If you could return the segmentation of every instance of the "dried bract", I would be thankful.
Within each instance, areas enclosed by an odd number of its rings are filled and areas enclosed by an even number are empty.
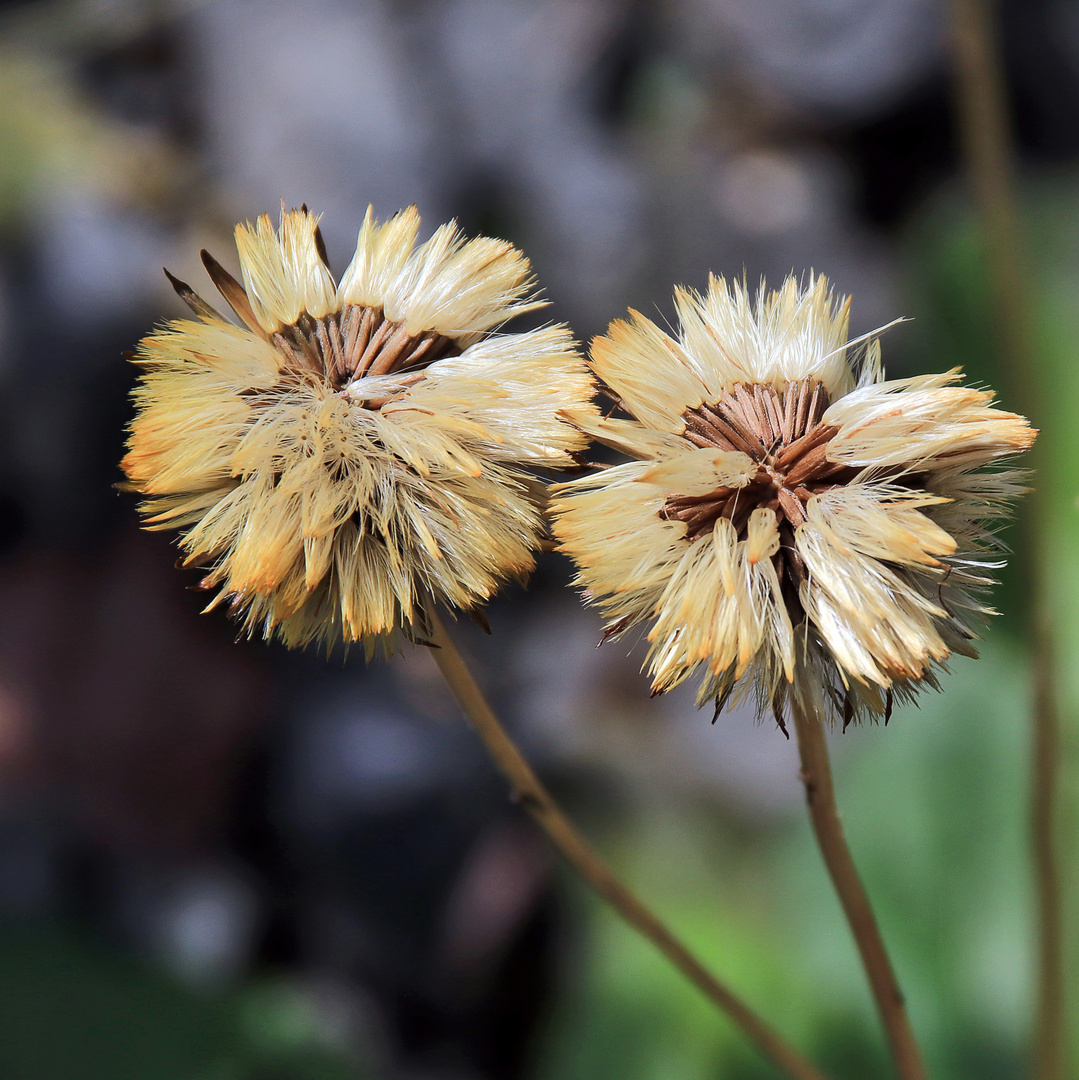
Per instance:
[[[623,415],[598,419],[586,411],[566,410],[582,431],[635,459],[563,485],[552,506],[562,547],[578,563],[578,581],[609,618],[608,637],[650,620],[648,660],[655,692],[664,692],[704,666],[699,702],[714,698],[718,709],[755,686],[761,708],[770,708],[781,725],[789,702],[849,721],[867,714],[888,716],[894,699],[908,700],[921,684],[936,685],[934,671],[953,651],[972,656],[977,622],[990,611],[980,599],[1000,555],[992,529],[1021,487],[1019,474],[990,466],[1031,446],[1035,433],[1024,418],[992,407],[993,393],[958,385],[959,371],[884,382],[875,338],[859,348],[847,340],[849,300],[836,301],[823,277],[812,277],[803,289],[794,279],[752,300],[743,286],[712,278],[704,296],[685,289],[675,293],[680,329],[675,339],[635,311],[593,343],[590,364]]]
[[[466,241],[454,224],[444,225],[417,247],[418,215],[413,207],[381,224],[368,211],[353,260],[338,285],[328,269],[316,218],[304,210],[284,212],[276,232],[267,216],[235,229],[243,285],[204,252],[206,270],[243,325],[229,323],[182,282],[170,279],[199,321],[176,321],[143,340],[134,359],[144,370],[134,393],[137,410],[123,464],[132,488],[148,497],[141,507],[148,529],[179,528],[185,563],[208,568],[201,584],[241,617],[246,633],[277,634],[287,645],[363,641],[370,653],[398,628],[421,633],[425,596],[464,610],[482,604],[506,578],[528,574],[543,526],[533,469],[566,466],[588,440],[556,414],[569,403],[589,416],[592,382],[563,325],[510,335],[494,332],[510,317],[537,307],[527,259],[507,242],[482,237]]]

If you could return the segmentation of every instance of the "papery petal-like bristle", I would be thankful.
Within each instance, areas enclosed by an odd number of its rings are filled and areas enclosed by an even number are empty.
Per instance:
[[[615,390],[627,410],[648,427],[678,433],[684,429],[683,412],[700,404],[706,393],[705,385],[679,344],[638,312],[631,311],[631,320],[615,320],[608,329],[608,336],[593,341],[591,362],[595,371],[605,384]]]
[[[255,315],[262,327],[269,332],[294,323],[305,313],[316,320],[337,308],[336,289],[332,276],[322,260],[316,238],[319,218],[303,210],[282,211],[280,229],[275,231],[268,215],[261,215],[252,227],[251,223],[236,225],[235,236],[245,289]]]
[[[753,478],[757,471],[756,463],[747,455],[739,451],[721,451],[714,448],[701,448],[660,460],[641,476],[640,481],[662,487],[666,491],[676,491],[689,496],[704,495],[720,486],[743,487]]]
[[[420,223],[420,217],[415,205],[406,208],[382,224],[374,218],[373,207],[369,206],[358,238],[355,256],[342,277],[339,288],[341,302],[371,307],[382,307],[388,293],[398,276],[402,274],[414,247]]]
[[[507,241],[483,237],[467,240],[454,222],[440,226],[426,242],[415,247],[420,218],[412,206],[381,225],[375,220],[370,207],[358,240],[356,255],[342,278],[339,295],[342,302],[380,308],[389,320],[401,323],[410,334],[433,330],[465,347],[476,342],[487,332],[519,314],[542,307],[544,302],[533,297],[534,284],[528,260]]]
[[[830,395],[837,396],[853,388],[854,380],[846,355],[849,300],[835,301],[825,277],[811,275],[805,289],[790,277],[778,291],[768,292],[762,282],[755,304],[744,286],[712,275],[704,296],[687,289],[676,290],[675,302],[682,329],[682,342],[686,351],[695,358],[712,399],[722,387],[738,384],[772,383],[777,386],[812,377],[823,383]]]

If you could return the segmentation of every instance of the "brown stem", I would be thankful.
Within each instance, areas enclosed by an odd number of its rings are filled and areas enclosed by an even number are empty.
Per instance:
[[[629,925],[647,938],[784,1072],[796,1080],[825,1080],[824,1075],[786,1042],[710,972],[634,894],[613,873],[563,813],[519,751],[488,704],[459,651],[433,610],[428,611],[431,630],[431,655],[499,772],[509,783],[515,800],[528,812],[567,861],[596,892],[608,902]]]
[[[1032,801],[1030,822],[1038,921],[1037,949],[1038,961],[1038,987],[1036,1010],[1034,1075],[1037,1080],[1065,1080],[1068,1074],[1066,1057],[1065,984],[1062,900],[1055,831],[1059,793],[1060,724],[1056,708],[1054,660],[1047,647],[1048,627],[1035,635],[1034,649],[1047,649],[1044,653],[1034,652],[1034,739],[1031,777]],[[1044,605],[1040,605],[1036,618],[1045,621]]]
[[[856,942],[889,1042],[897,1074],[903,1080],[925,1080],[925,1070],[906,1013],[904,1001],[867,895],[846,842],[836,801],[828,752],[822,721],[816,713],[803,711],[796,704],[793,709],[802,773],[811,820],[823,858]]]
[[[1016,404],[1034,418],[1040,414],[1043,401],[1033,333],[1033,318],[1015,190],[1013,153],[999,48],[990,9],[984,0],[952,0],[953,53],[960,133],[984,235],[994,314],[1004,367],[1002,375]],[[1026,522],[1025,557],[1020,562],[1025,594],[1031,597],[1027,631],[1034,676],[1031,828],[1037,915],[1037,992],[1034,1075],[1039,1080],[1064,1080],[1069,1073],[1066,1050],[1063,916],[1056,831],[1058,817],[1060,725],[1056,687],[1055,646],[1045,554],[1036,534],[1036,526],[1044,520],[1044,497],[1035,488]],[[1041,443],[1032,456],[1036,462],[1046,461],[1048,448]]]

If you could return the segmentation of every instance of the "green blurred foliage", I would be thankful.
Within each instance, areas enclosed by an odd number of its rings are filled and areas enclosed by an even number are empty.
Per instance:
[[[343,1051],[324,1044],[311,1001],[286,982],[259,980],[222,993],[197,993],[114,950],[57,925],[6,925],[0,932],[0,1073],[15,1080],[314,1080],[361,1080],[368,1072]]]
[[[928,350],[936,341],[971,372],[1001,388],[1005,408],[1014,403],[1004,391],[1031,401],[1031,419],[1040,430],[1031,483],[1038,497],[1018,509],[1022,520],[1004,535],[1016,547],[1002,600],[1005,616],[996,632],[1023,635],[1022,563],[1035,550],[1043,563],[1052,620],[1062,737],[1059,758],[1061,802],[1058,830],[1065,898],[1065,928],[1075,924],[1075,897],[1079,895],[1079,833],[1079,663],[1079,534],[1079,245],[1079,177],[1064,171],[1028,181],[1022,192],[1029,272],[1025,283],[1032,319],[1033,357],[1021,371],[1003,371],[992,318],[982,245],[968,213],[953,197],[942,199],[923,216],[911,248],[911,278],[917,282],[919,306],[926,313],[924,341]],[[1071,1009],[1072,1060],[1079,1063],[1079,940],[1073,932],[1068,938],[1065,965]],[[1015,868],[1025,881],[1030,876],[1027,857]],[[1027,807],[1023,802],[1020,823],[1026,824]],[[1025,754],[1021,764],[1023,782],[1028,762]]]

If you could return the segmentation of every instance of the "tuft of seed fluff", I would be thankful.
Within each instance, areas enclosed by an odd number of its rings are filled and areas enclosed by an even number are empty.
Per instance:
[[[994,408],[992,391],[961,386],[959,371],[885,382],[876,338],[848,342],[849,299],[836,299],[824,277],[811,275],[804,287],[791,277],[778,290],[750,295],[744,285],[712,277],[705,293],[675,291],[679,329],[673,337],[634,310],[592,343],[590,364],[613,408],[607,417],[570,409],[564,412],[585,433],[632,459],[558,486],[551,508],[561,548],[577,563],[577,582],[608,618],[605,639],[646,623],[653,693],[665,692],[700,670],[699,704],[713,699],[717,710],[752,693],[785,730],[784,714],[791,704],[848,722],[869,717],[889,717],[895,701],[907,701],[935,680],[951,653],[976,656],[972,643],[989,609],[982,599],[1002,555],[993,532],[1021,490],[1022,474],[999,463],[1031,446],[1036,433],[1022,417]]]
[[[451,222],[417,245],[420,217],[413,206],[381,224],[368,209],[352,261],[338,284],[332,277],[315,215],[283,209],[278,230],[266,216],[235,228],[242,284],[205,251],[202,263],[240,325],[226,319],[182,281],[168,277],[198,321],[177,320],[142,340],[133,359],[143,370],[133,394],[136,409],[122,465],[149,529],[177,528],[184,564],[206,568],[200,585],[242,622],[242,633],[278,637],[289,646],[362,642],[369,654],[389,647],[395,630],[423,639],[426,599],[475,613],[505,580],[527,576],[544,527],[535,470],[567,467],[588,438],[558,415],[561,408],[592,416],[592,380],[562,324],[509,335],[498,330],[510,317],[540,307],[527,259],[508,242],[484,237],[467,240]]]

